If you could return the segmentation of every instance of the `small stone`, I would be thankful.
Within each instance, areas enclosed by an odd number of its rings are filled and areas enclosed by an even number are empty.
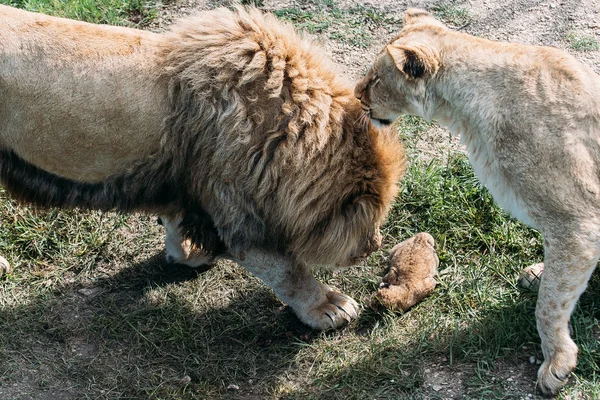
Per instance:
[[[513,378],[512,377],[508,377],[510,378],[507,378],[508,383],[509,382],[513,382]]]
[[[191,377],[187,375],[183,377],[180,382],[185,385],[189,384],[191,381]]]
[[[94,297],[99,294],[99,293],[101,289],[99,288],[83,288],[78,290],[78,293],[87,297]]]
[[[440,385],[433,385],[432,388],[435,392],[436,390],[436,392],[441,390],[442,388],[442,386]]]
[[[529,359],[530,364],[534,365],[536,362],[536,358],[534,356],[530,356]]]
[[[227,390],[236,391],[240,389],[238,385],[232,384],[231,384],[227,386]]]

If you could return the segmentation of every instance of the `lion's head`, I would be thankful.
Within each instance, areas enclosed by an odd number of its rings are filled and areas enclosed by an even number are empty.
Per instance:
[[[343,266],[357,264],[366,258],[369,254],[378,249],[381,243],[379,228],[386,217],[397,192],[397,183],[404,169],[404,149],[398,144],[397,133],[393,129],[377,128],[371,123],[362,122],[361,117],[362,112],[358,103],[353,101],[345,109],[344,123],[337,127],[340,134],[348,137],[337,146],[337,140],[332,145],[336,148],[329,153],[327,161],[316,174],[322,174],[321,179],[312,180],[313,192],[300,203],[305,204],[303,213],[298,215],[307,219],[302,231],[290,235],[292,246],[301,259],[314,263],[331,263]],[[297,230],[299,223],[289,224]]]
[[[435,80],[441,67],[441,60],[438,49],[431,44],[436,42],[436,35],[447,28],[426,11],[415,9],[410,9],[406,11],[403,29],[380,53],[371,67],[355,88],[355,95],[361,102],[364,112],[377,123],[384,125],[390,124],[401,115],[407,114],[422,116],[427,116],[427,88],[431,80]]]

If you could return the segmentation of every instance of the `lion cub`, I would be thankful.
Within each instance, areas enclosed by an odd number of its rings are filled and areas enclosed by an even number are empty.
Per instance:
[[[572,311],[600,257],[600,77],[568,54],[555,48],[494,42],[450,30],[424,10],[407,10],[403,29],[379,55],[365,77],[358,83],[355,92],[367,114],[375,121],[386,124],[403,114],[411,114],[437,121],[461,137],[475,172],[501,206],[520,220],[541,232],[545,240],[544,272],[540,284],[536,310],[537,325],[545,360],[539,369],[537,386],[543,394],[555,394],[566,382],[570,372],[576,365],[578,349],[569,334],[568,324]]]
[[[429,233],[422,232],[392,247],[390,254],[388,272],[383,278],[379,289],[374,297],[374,303],[379,303],[387,308],[406,311],[421,301],[432,293],[436,285],[434,277],[437,273],[439,264],[439,259],[436,253],[434,239]]]

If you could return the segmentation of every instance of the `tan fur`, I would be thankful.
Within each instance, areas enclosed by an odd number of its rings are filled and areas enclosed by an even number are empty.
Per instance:
[[[311,273],[310,264],[342,266],[357,264],[380,245],[379,229],[397,192],[397,184],[405,168],[403,149],[393,129],[377,129],[365,120],[349,84],[338,77],[337,69],[316,45],[298,36],[292,27],[254,9],[215,9],[181,21],[169,32],[158,34],[124,28],[95,25],[41,15],[0,6],[0,177],[6,190],[21,200],[51,206],[149,211],[164,216],[168,254],[172,259],[194,265],[225,257],[235,260],[266,281],[306,324],[321,329],[339,326],[358,314],[355,301],[316,282]]]
[[[569,336],[568,321],[577,300],[583,291],[600,255],[600,77],[565,52],[554,48],[495,42],[451,31],[424,12],[410,10],[403,29],[378,57],[364,79],[357,86],[354,92],[371,118],[390,121],[402,114],[413,114],[438,121],[460,135],[476,173],[493,195],[498,204],[527,224],[539,230],[545,238],[544,272],[540,284],[536,314],[545,360],[538,373],[538,388],[545,394],[554,394],[563,386],[576,363],[577,347]]]
[[[189,238],[185,237],[180,225],[182,221],[181,216],[173,218],[166,216],[161,216],[159,220],[165,231],[165,245],[166,261],[170,263],[176,263],[186,265],[192,267],[211,265],[216,261],[214,257],[207,253],[202,247],[197,245]]]
[[[539,291],[540,283],[543,275],[544,265],[543,263],[537,263],[527,267],[521,271],[519,275],[518,282],[519,286],[530,291],[535,292]]]
[[[12,149],[23,158],[43,169],[71,179],[87,182],[98,182],[113,174],[121,172],[132,162],[157,150],[162,120],[168,111],[165,83],[158,80],[156,49],[161,37],[153,33],[117,27],[95,25],[31,13],[0,5],[0,89],[0,146]]]
[[[435,250],[435,241],[430,234],[422,232],[394,246],[390,252],[389,267],[387,272],[382,279],[382,283],[375,296],[375,300],[389,309],[407,311],[432,293],[436,285],[434,277],[438,273],[439,259]]]

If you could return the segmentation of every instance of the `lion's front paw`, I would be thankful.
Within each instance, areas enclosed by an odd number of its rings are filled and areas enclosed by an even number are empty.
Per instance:
[[[326,285],[320,284],[321,290],[325,296],[325,301],[308,311],[301,319],[308,325],[315,329],[324,330],[337,328],[342,326],[357,318],[359,311],[359,304],[353,299],[346,295],[331,289]]]
[[[551,362],[545,361],[540,368],[538,372],[537,389],[545,396],[555,396],[562,387],[567,383],[571,368],[559,367],[553,366]]]
[[[4,274],[9,273],[11,269],[10,266],[10,264],[8,262],[4,257],[0,256],[0,276]]]

